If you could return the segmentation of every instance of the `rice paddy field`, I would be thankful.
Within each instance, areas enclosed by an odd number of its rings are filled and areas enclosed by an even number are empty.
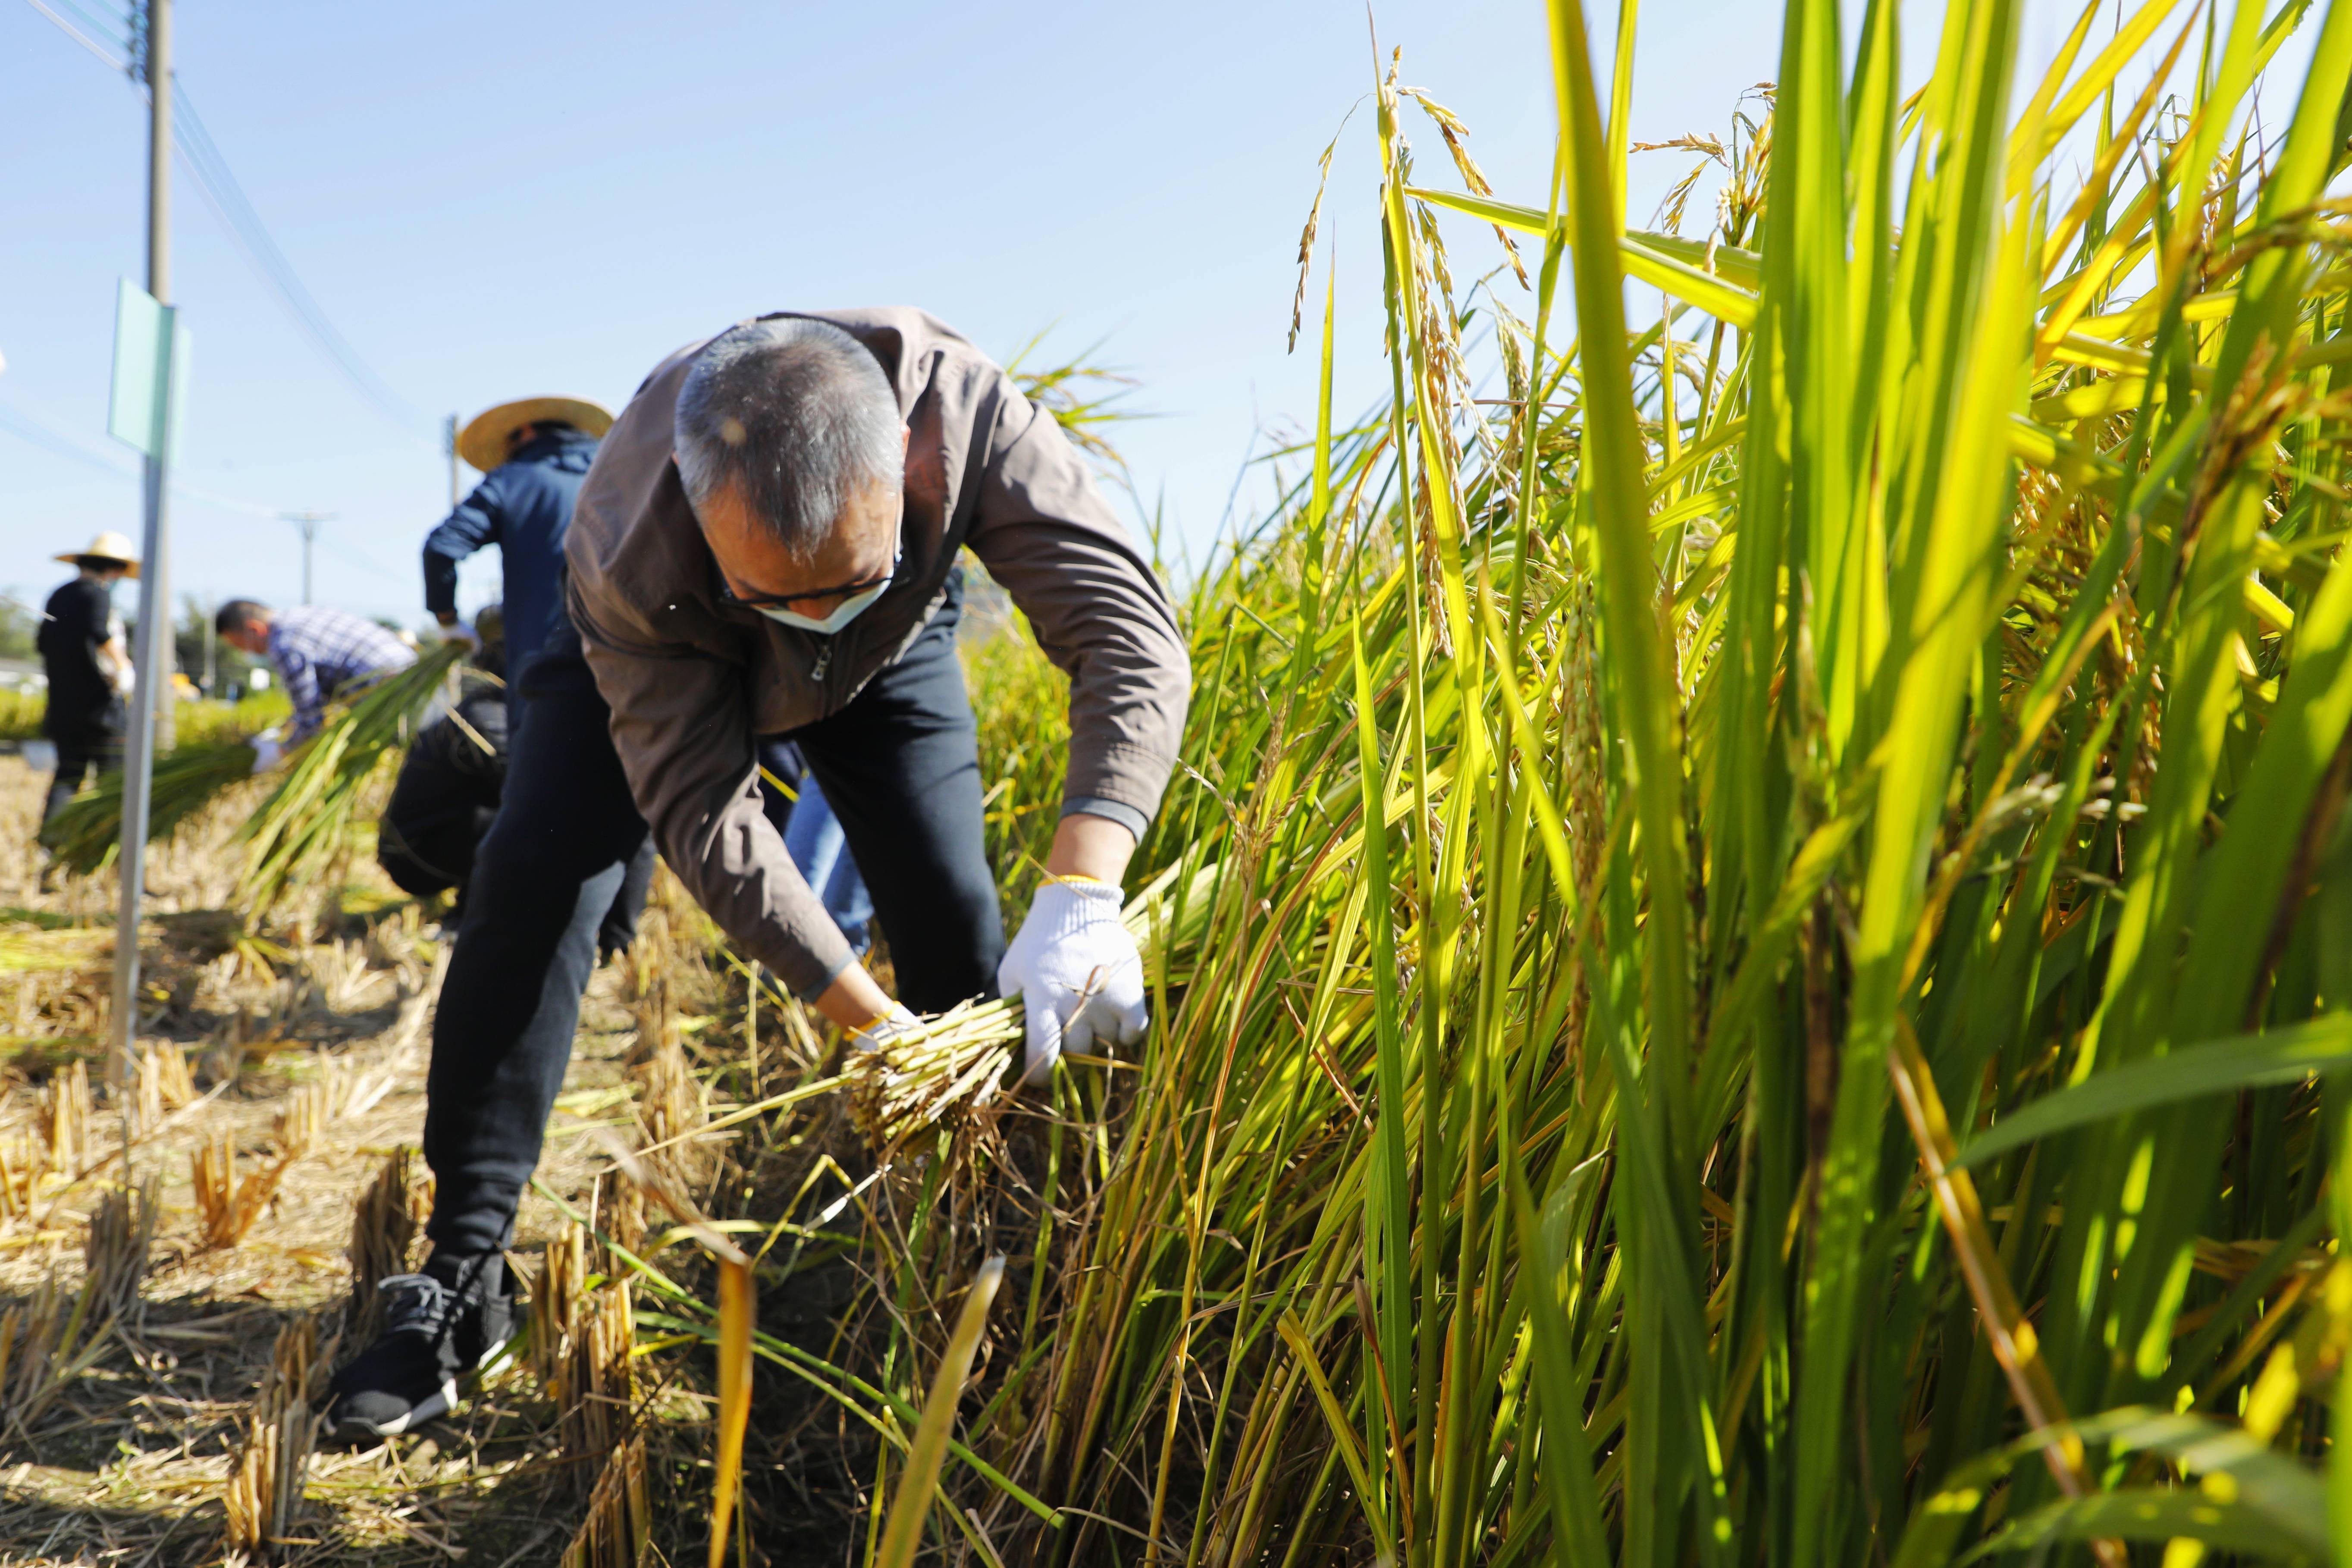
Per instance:
[[[966,1007],[884,1057],[849,1059],[675,895],[593,989],[580,1057],[516,1256],[533,1286],[533,1342],[458,1422],[365,1454],[310,1453],[299,1403],[362,1311],[350,1278],[403,1252],[436,912],[390,899],[362,870],[372,773],[343,779],[332,842],[256,893],[234,793],[188,817],[161,862],[154,1037],[182,1066],[142,1076],[131,1116],[78,1110],[110,872],[36,883],[30,847],[6,856],[16,1037],[0,1322],[0,1557],[9,1561],[412,1560],[848,1563],[1937,1568],[1991,1557],[2159,1564],[2352,1558],[2352,1460],[2332,1446],[2352,1336],[2352,1268],[2340,1256],[2352,1028],[2352,566],[2344,557],[2352,296],[2340,176],[2352,157],[2352,6],[2088,6],[2039,76],[2019,68],[2020,6],[1790,4],[1775,85],[1664,150],[1628,145],[1639,18],[1553,0],[1543,16],[1559,131],[1549,189],[1490,190],[1459,120],[1385,58],[1358,137],[1381,170],[1378,231],[1323,233],[1318,196],[1301,247],[1300,341],[1326,367],[1314,436],[1275,459],[1282,495],[1181,588],[1197,683],[1180,771],[1128,886],[1155,1009],[1139,1053],[1068,1060],[1043,1093],[1009,1089],[1018,1010]],[[1016,920],[1060,798],[1059,679],[1010,619],[969,644],[995,860]],[[1631,158],[1679,158],[1717,195],[1627,226]],[[1380,269],[1384,311],[1339,319],[1330,268]],[[1342,356],[1388,372],[1377,407],[1331,406]],[[1100,416],[1057,373],[1034,384],[1069,423]]]

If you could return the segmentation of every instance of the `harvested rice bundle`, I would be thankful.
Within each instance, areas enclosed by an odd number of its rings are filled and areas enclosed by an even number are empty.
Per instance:
[[[301,1502],[317,1423],[311,1408],[312,1384],[321,1366],[314,1320],[303,1316],[287,1323],[278,1334],[271,1366],[266,1373],[247,1417],[244,1441],[231,1463],[224,1493],[226,1525],[222,1549],[227,1563],[275,1561]]]
[[[352,1226],[347,1251],[352,1271],[352,1295],[346,1316],[346,1332],[360,1342],[372,1342],[383,1327],[383,1300],[376,1282],[411,1269],[416,1244],[431,1209],[435,1181],[413,1147],[402,1146],[384,1160],[374,1177],[354,1201]]]
[[[961,1005],[873,1052],[853,1052],[847,1071],[858,1080],[852,1098],[852,1118],[873,1149],[887,1151],[923,1128],[953,1122],[990,1104],[1022,1052],[1024,1034],[1024,1009],[1018,1000]],[[1181,907],[1171,893],[1180,868],[1171,868],[1129,901],[1122,916],[1143,952],[1148,981],[1160,975],[1170,959],[1181,965],[1205,923],[1216,873],[1213,866],[1194,872]]]
[[[291,756],[278,784],[240,831],[248,851],[236,890],[236,903],[257,912],[268,910],[294,885],[312,879],[347,849],[355,809],[378,769],[396,748],[404,747],[466,647],[453,641],[362,691]]]
[[[230,788],[252,775],[255,757],[253,748],[240,741],[225,743],[178,747],[157,759],[152,775],[149,842],[167,840],[182,824]],[[110,863],[119,850],[124,775],[120,769],[104,772],[93,786],[79,793],[42,827],[39,837],[57,861],[77,874],[88,875]]]

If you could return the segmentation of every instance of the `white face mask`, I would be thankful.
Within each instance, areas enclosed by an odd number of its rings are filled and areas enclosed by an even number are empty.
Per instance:
[[[887,591],[895,577],[895,573],[903,557],[903,533],[895,543],[891,570],[878,582],[846,597],[830,614],[821,618],[809,616],[782,606],[755,605],[748,606],[780,625],[819,635],[830,635],[839,632]]]
[[[877,600],[889,587],[891,579],[886,576],[883,581],[845,599],[829,615],[820,619],[778,606],[752,606],[760,614],[781,625],[820,635],[830,635],[840,631]]]

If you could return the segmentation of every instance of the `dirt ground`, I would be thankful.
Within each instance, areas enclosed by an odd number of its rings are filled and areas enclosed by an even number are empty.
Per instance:
[[[227,801],[191,826],[155,862],[141,1036],[185,1053],[201,1096],[131,1142],[131,1180],[158,1179],[162,1207],[142,1294],[91,1365],[35,1417],[0,1428],[0,1564],[89,1563],[134,1568],[221,1560],[225,1480],[280,1326],[310,1313],[330,1365],[356,1347],[336,1342],[350,1300],[352,1201],[391,1153],[419,1140],[438,928],[359,867],[314,924],[274,950],[244,945],[220,908],[236,858],[228,836],[248,802]],[[323,1451],[312,1460],[307,1507],[277,1552],[278,1562],[512,1568],[556,1561],[573,1533],[584,1489],[555,1444],[555,1414],[527,1373],[499,1373],[461,1415],[395,1447]],[[98,1084],[110,949],[103,932],[65,935],[109,920],[116,890],[111,875],[44,887],[34,834],[45,781],[13,756],[0,756],[0,950],[13,934],[72,959],[64,968],[25,968],[23,957],[0,958],[0,1159],[28,1159],[46,1088],[81,1061]],[[0,1220],[0,1312],[28,1309],[46,1280],[79,1288],[89,1215],[122,1177],[120,1115],[100,1095],[78,1165],[37,1185],[29,1213]],[[541,1180],[583,1207],[596,1159],[595,1131],[629,1118],[631,1088],[620,1064],[636,1032],[610,966],[592,984],[571,1076],[551,1134]],[[206,1247],[191,1177],[198,1150],[225,1135],[239,1154],[239,1178],[263,1165],[277,1119],[304,1085],[325,1080],[342,1110],[290,1167],[253,1229],[235,1247]],[[515,1250],[527,1254],[564,1221],[551,1203],[527,1196]]]

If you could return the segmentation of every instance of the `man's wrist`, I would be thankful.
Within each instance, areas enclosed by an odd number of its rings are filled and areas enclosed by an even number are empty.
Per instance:
[[[1076,879],[1118,887],[1138,840],[1129,827],[1107,816],[1074,812],[1061,817],[1044,869],[1055,880]]]

